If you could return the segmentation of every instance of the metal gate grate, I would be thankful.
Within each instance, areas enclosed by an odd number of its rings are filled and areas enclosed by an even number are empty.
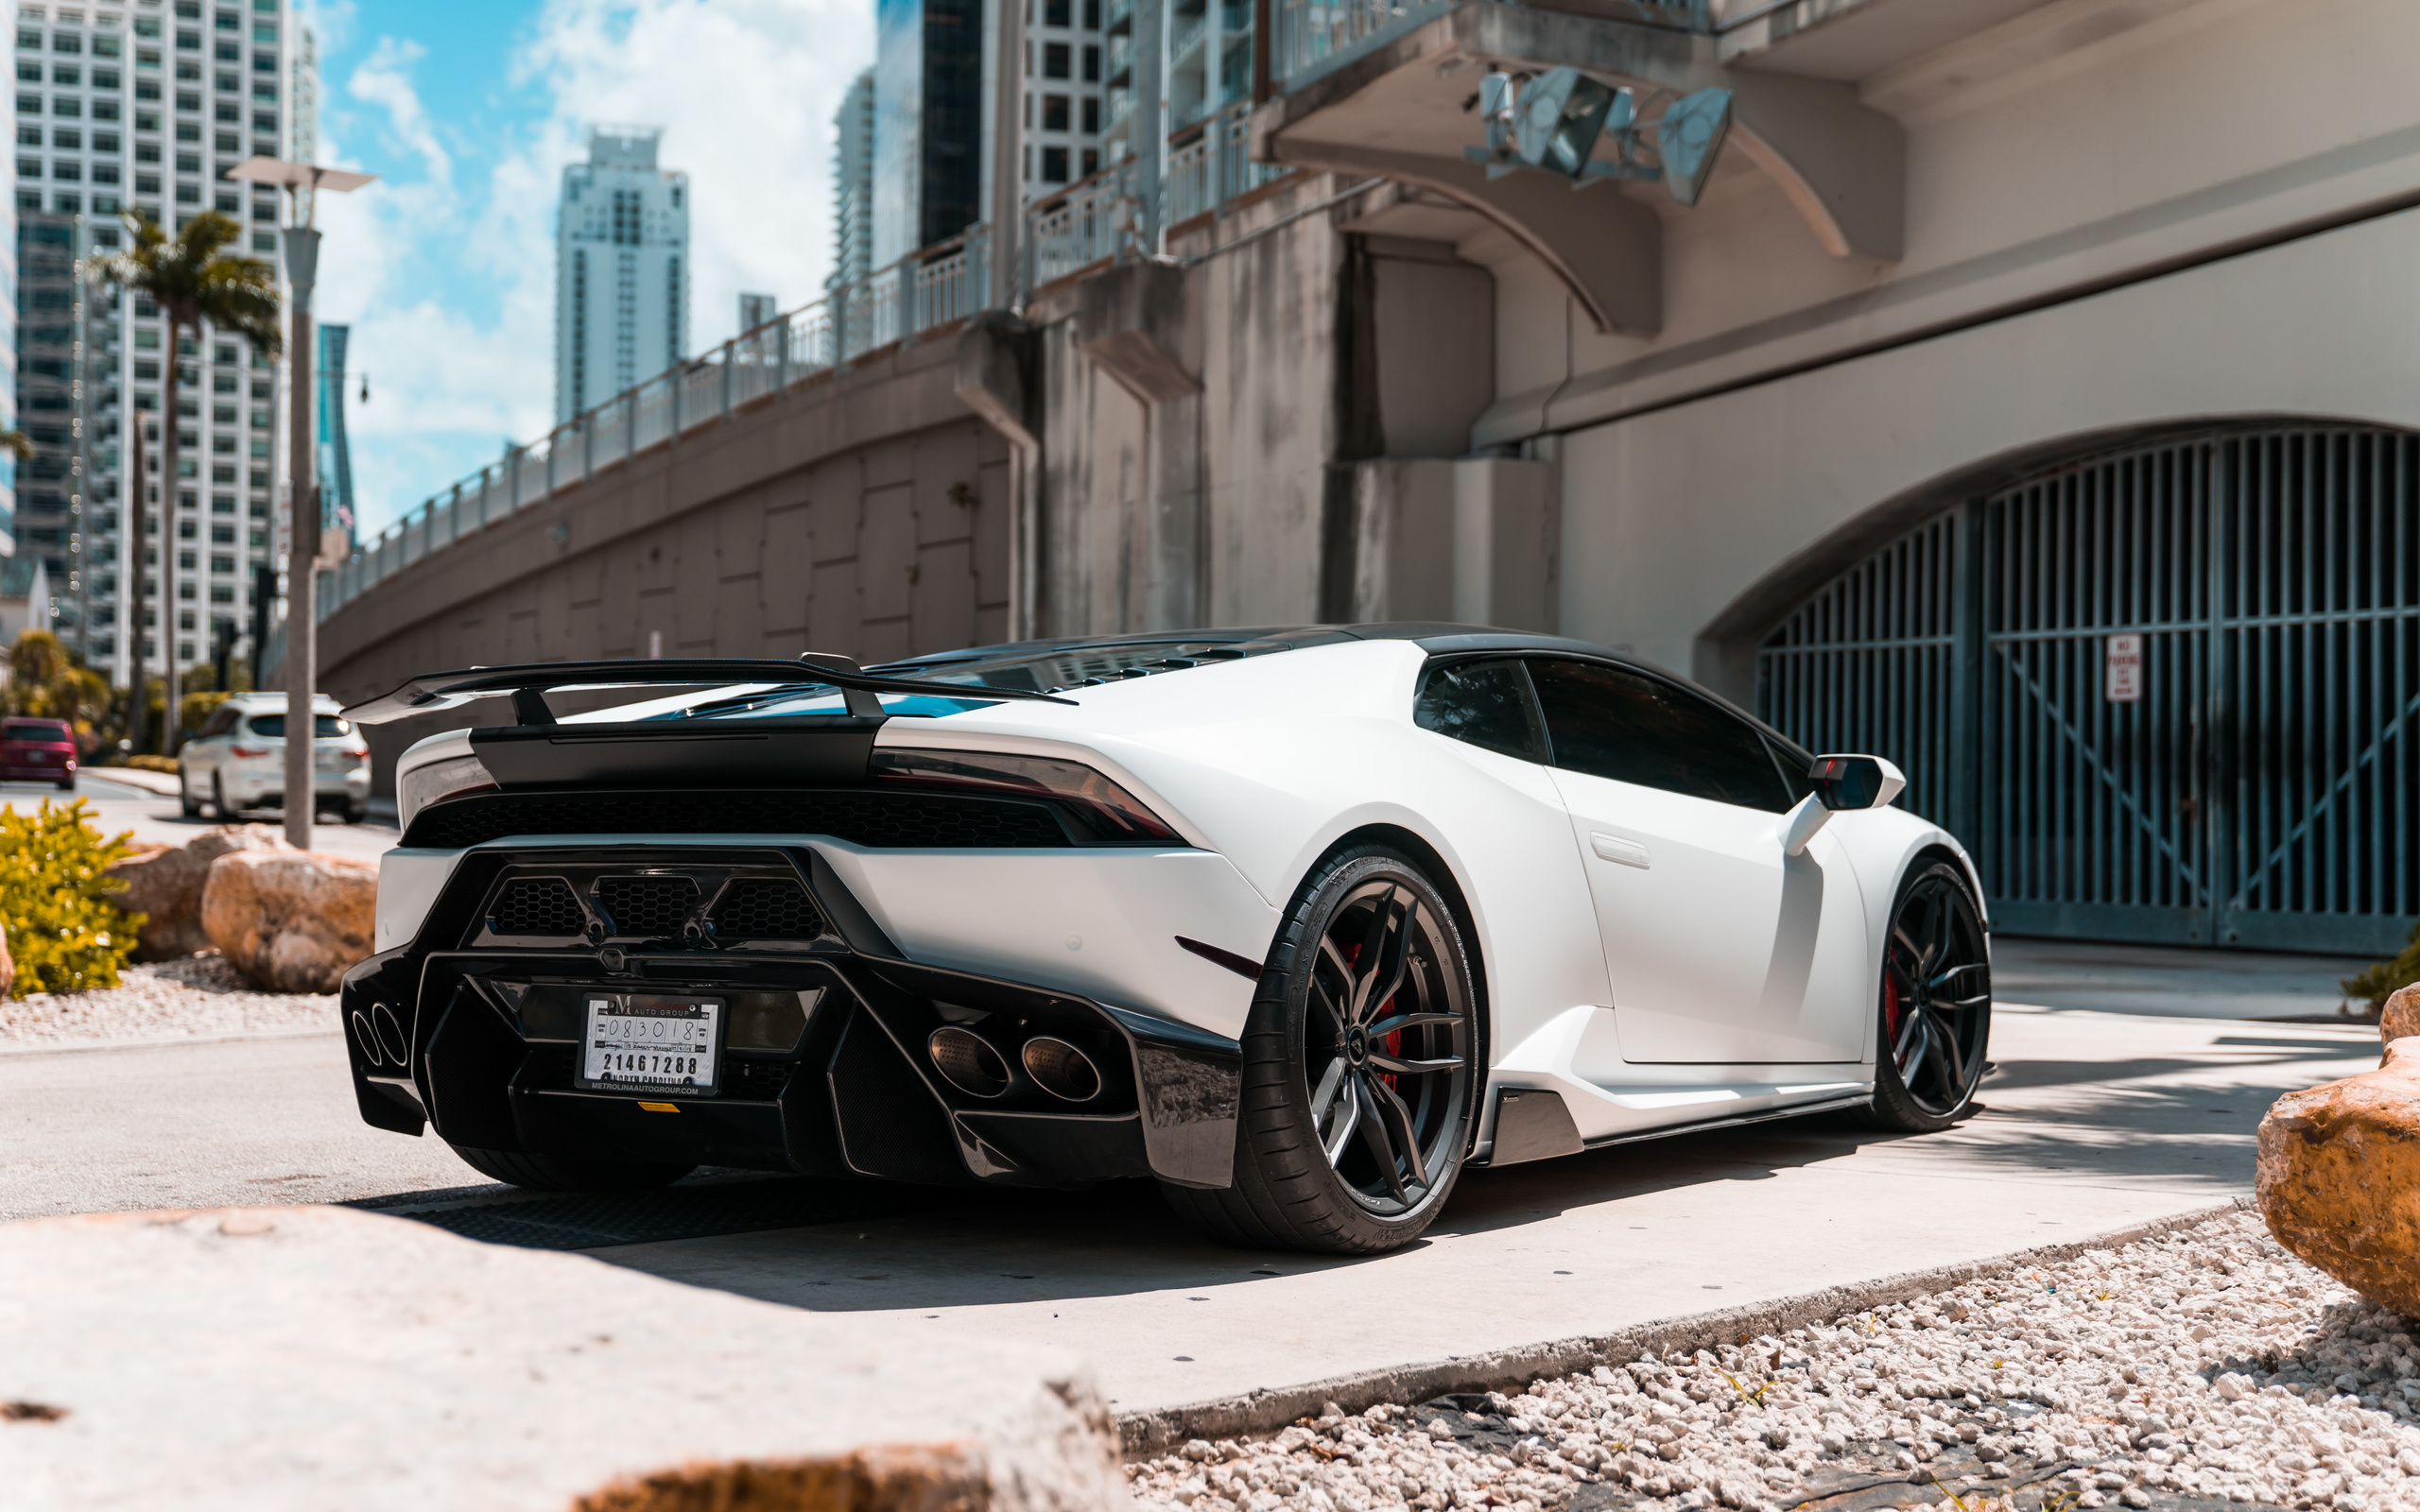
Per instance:
[[[2393,950],[2420,908],[2420,438],[2334,428],[2210,435],[2092,458],[1981,499],[1921,526],[1816,593],[1767,638],[1758,658],[1759,706],[1771,721],[1813,748],[1878,750],[1909,769],[1910,806],[1969,840],[2000,928],[2084,937],[2353,951]],[[2113,699],[2106,684],[2112,636],[2139,637],[2139,697]]]

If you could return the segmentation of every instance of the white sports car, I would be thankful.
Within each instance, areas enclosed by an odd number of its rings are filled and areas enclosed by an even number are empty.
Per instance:
[[[1890,1128],[1935,1130],[1962,1116],[1986,1064],[1990,1005],[1987,932],[1973,868],[1952,835],[1890,803],[1903,781],[1876,757],[1814,755],[1689,683],[1579,642],[1448,625],[1191,632],[1000,645],[861,670],[844,660],[563,663],[425,677],[346,713],[366,724],[509,695],[513,721],[422,740],[398,764],[402,844],[383,858],[375,954],[342,989],[359,1108],[373,1125],[441,1135],[482,1173],[535,1189],[592,1190],[666,1183],[701,1163],[908,1181],[1067,1187],[1149,1176],[1199,1228],[1235,1243],[1361,1253],[1406,1244],[1436,1216],[1464,1165],[1503,1165],[1645,1137],[1825,1109],[1859,1109]],[[559,719],[549,691],[649,685],[685,690],[655,701]]]

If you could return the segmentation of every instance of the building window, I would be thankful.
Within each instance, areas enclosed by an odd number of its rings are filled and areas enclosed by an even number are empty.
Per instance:
[[[52,103],[52,113],[59,116],[74,118],[80,117],[82,111],[81,101],[74,96],[54,96]]]
[[[1095,148],[1085,148],[1081,154],[1081,172],[1083,177],[1090,178],[1099,170],[1099,151]]]
[[[80,54],[83,49],[81,33],[60,31],[54,35],[52,49],[56,54]]]
[[[39,180],[43,175],[43,163],[41,159],[22,158],[17,161],[17,172],[20,180]]]
[[[115,131],[95,131],[93,140],[93,147],[95,152],[112,154],[120,151],[121,140]]]
[[[161,192],[161,181],[158,174],[147,174],[138,172],[135,177],[135,191],[140,194],[156,195]]]
[[[1044,77],[1053,79],[1067,79],[1071,75],[1071,48],[1067,43],[1046,43],[1043,49]]]
[[[1045,25],[1055,27],[1068,27],[1071,24],[1071,0],[1045,0],[1044,10]]]
[[[52,146],[57,148],[75,150],[80,150],[82,146],[81,131],[72,129],[60,128],[54,129],[52,136]]]
[[[1101,26],[1101,9],[1100,0],[1085,0],[1084,9],[1084,25],[1088,29],[1098,30]]]
[[[1082,101],[1081,129],[1085,133],[1098,134],[1100,129],[1100,102],[1098,96],[1087,96]]]
[[[1052,131],[1067,131],[1070,128],[1070,97],[1063,94],[1047,94],[1043,97],[1042,129]]]
[[[61,160],[54,163],[52,166],[52,178],[68,181],[80,181],[82,175],[82,166],[80,163],[73,160]]]
[[[94,182],[115,184],[120,182],[120,169],[117,163],[106,162],[96,162],[92,166],[91,178]]]
[[[1083,77],[1084,82],[1098,82],[1100,78],[1101,58],[1101,49],[1097,45],[1087,45],[1084,50]]]
[[[1042,177],[1044,181],[1051,183],[1063,183],[1068,180],[1069,153],[1067,147],[1057,146],[1046,146],[1042,148]]]
[[[43,97],[39,94],[21,94],[17,96],[16,105],[19,115],[38,115],[43,113]]]
[[[17,141],[19,145],[39,147],[43,145],[43,135],[41,127],[21,125],[17,130]]]
[[[54,210],[60,213],[76,214],[82,210],[81,197],[78,194],[64,193],[56,193],[54,197]]]

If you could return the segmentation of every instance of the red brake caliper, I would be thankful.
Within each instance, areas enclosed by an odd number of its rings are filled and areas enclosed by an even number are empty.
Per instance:
[[[1893,975],[1886,966],[1883,986],[1883,1007],[1887,1040],[1892,1046],[1895,1046],[1900,1027],[1902,1011],[1899,991]]]
[[[1397,1029],[1383,1036],[1383,1052],[1392,1057],[1400,1056],[1403,1030]],[[1372,1022],[1390,1016],[1394,1012],[1395,996],[1392,995],[1371,1016]],[[1391,1091],[1400,1091],[1398,1074],[1383,1073],[1377,1076]],[[1346,947],[1346,959],[1348,966],[1357,966],[1361,943],[1354,942]]]

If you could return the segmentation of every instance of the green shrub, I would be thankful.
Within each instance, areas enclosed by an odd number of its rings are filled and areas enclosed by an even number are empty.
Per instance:
[[[2397,989],[2420,980],[2420,925],[2415,925],[2409,944],[2396,955],[2353,977],[2342,980],[2341,986],[2348,999],[2365,1001],[2369,1011],[2374,1014],[2381,1013],[2387,999]]]
[[[38,991],[73,992],[117,986],[121,968],[135,948],[144,915],[124,913],[110,900],[127,885],[107,873],[108,866],[133,853],[127,842],[130,831],[107,839],[94,827],[85,799],[59,806],[44,799],[36,815],[0,810],[0,916],[16,969],[15,995]]]

